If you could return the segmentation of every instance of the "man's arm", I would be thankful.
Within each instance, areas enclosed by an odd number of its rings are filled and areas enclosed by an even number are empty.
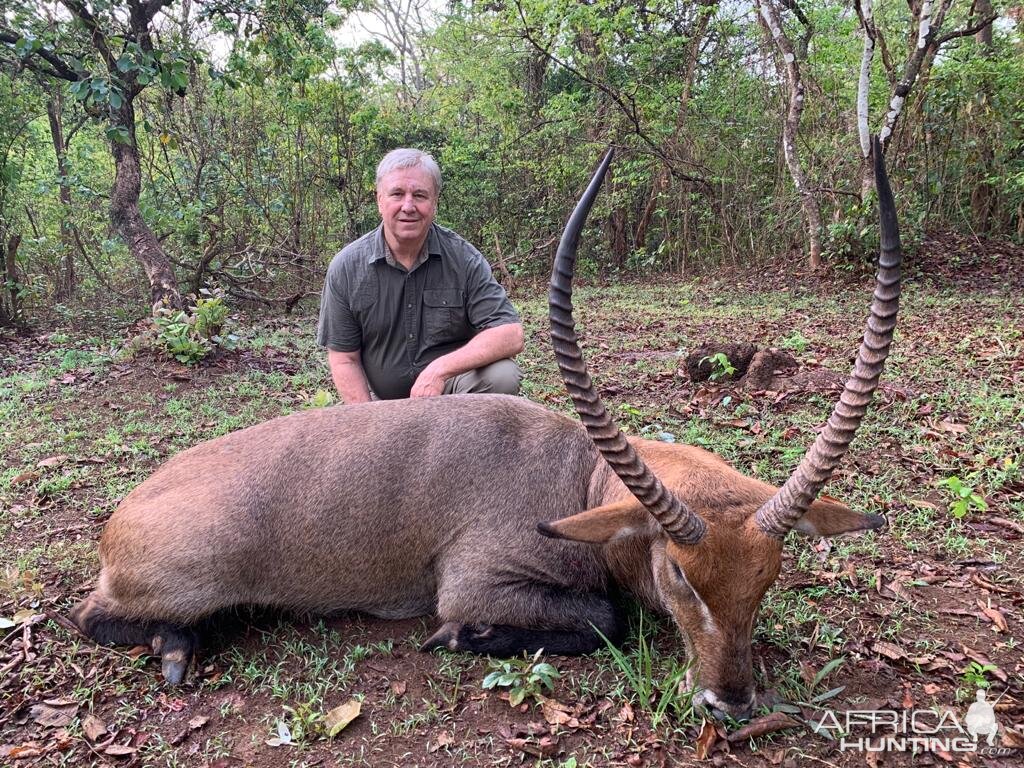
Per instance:
[[[482,330],[461,347],[432,361],[419,375],[411,388],[410,397],[424,397],[442,394],[447,379],[505,358],[512,358],[524,349],[524,335],[522,323],[508,323]]]
[[[342,401],[346,404],[369,402],[371,398],[366,378],[361,362],[361,354],[359,350],[343,352],[328,349],[328,362],[332,379]]]

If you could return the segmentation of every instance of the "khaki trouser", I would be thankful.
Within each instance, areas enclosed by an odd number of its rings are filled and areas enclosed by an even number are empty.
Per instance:
[[[478,393],[490,393],[519,395],[522,372],[514,360],[506,358],[477,369],[469,371],[446,380],[442,395]],[[380,400],[371,388],[370,394],[373,401]]]
[[[469,371],[446,380],[443,394],[491,393],[518,395],[522,373],[517,364],[511,359],[502,359],[483,367]]]

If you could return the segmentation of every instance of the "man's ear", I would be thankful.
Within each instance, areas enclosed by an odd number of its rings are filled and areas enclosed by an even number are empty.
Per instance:
[[[888,523],[883,516],[856,512],[834,498],[823,496],[811,504],[807,512],[795,525],[793,529],[806,535],[829,537],[857,531],[879,529]]]
[[[652,533],[658,524],[641,504],[633,500],[605,505],[584,511],[563,519],[538,523],[538,531],[547,537],[599,544],[643,533]]]

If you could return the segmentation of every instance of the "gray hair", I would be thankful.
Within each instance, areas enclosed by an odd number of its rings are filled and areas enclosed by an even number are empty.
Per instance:
[[[383,177],[394,170],[421,167],[430,175],[434,183],[435,193],[440,193],[442,184],[440,168],[431,155],[418,149],[410,148],[397,148],[386,154],[379,164],[376,171],[376,186],[379,187]]]

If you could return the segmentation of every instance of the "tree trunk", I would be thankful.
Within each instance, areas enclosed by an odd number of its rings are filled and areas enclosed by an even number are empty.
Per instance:
[[[116,170],[114,184],[111,195],[111,217],[113,224],[124,240],[133,256],[143,267],[150,283],[151,303],[154,312],[162,305],[178,308],[182,305],[176,279],[170,262],[159,242],[142,217],[139,207],[141,184],[140,160],[136,141],[134,109],[130,100],[126,100],[118,115],[118,125],[128,131],[128,138],[125,142],[112,141],[112,151]]]
[[[61,240],[63,255],[56,293],[58,301],[67,301],[74,297],[76,285],[74,254],[73,214],[71,192],[68,178],[67,149],[64,137],[61,109],[61,90],[55,87],[47,104],[47,111],[52,142],[54,147],[59,181],[59,198],[62,209],[60,224]]]
[[[784,33],[780,15],[770,0],[758,0],[761,16],[784,63],[780,68],[784,70],[789,92],[787,114],[784,122],[782,142],[786,162],[801,201],[801,206],[808,235],[808,267],[814,270],[821,268],[821,242],[822,222],[819,204],[809,186],[797,153],[796,142],[804,99],[804,89],[794,47]]]
[[[0,229],[0,257],[0,288],[6,288],[5,294],[0,291],[0,325],[14,326],[21,324],[21,315],[19,295],[20,288],[16,262],[16,256],[21,240],[21,235],[13,234],[8,237]]]
[[[988,179],[992,174],[995,158],[993,143],[983,117],[977,121],[976,140],[980,150],[977,172],[981,175],[971,192],[971,208],[973,225],[976,231],[984,233],[989,232],[996,207],[998,191]],[[990,58],[993,52],[993,26],[990,22],[975,35],[982,58]],[[984,115],[984,108],[991,97],[991,89],[987,78],[983,78],[975,99],[982,108],[979,113]],[[991,0],[977,0],[976,9],[979,16],[985,18],[993,14]]]

